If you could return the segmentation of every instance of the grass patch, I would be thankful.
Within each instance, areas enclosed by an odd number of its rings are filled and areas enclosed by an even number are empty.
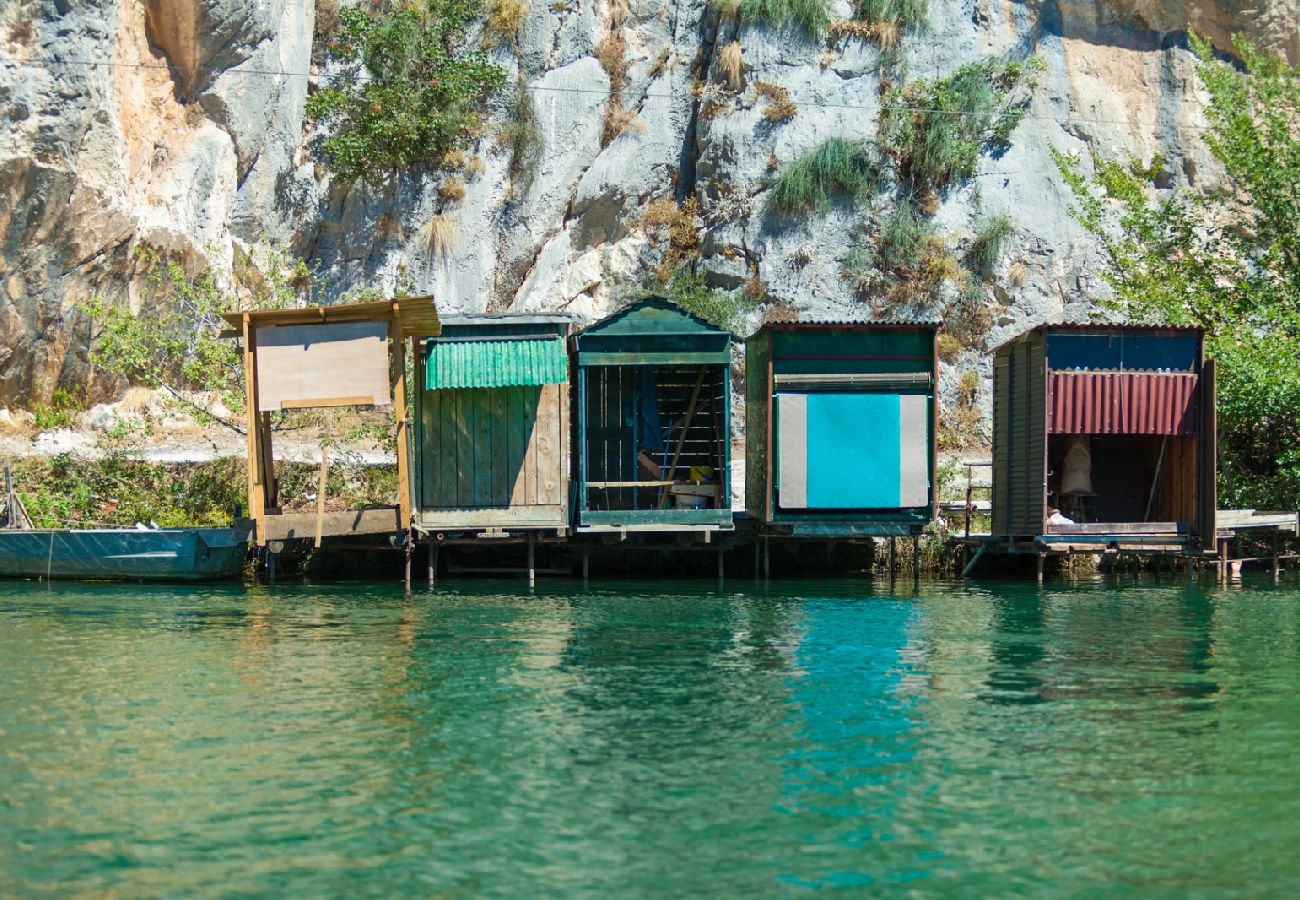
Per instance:
[[[775,83],[760,80],[755,86],[756,93],[766,101],[762,114],[764,120],[773,124],[783,123],[791,120],[797,115],[798,107],[785,88]]]
[[[517,46],[520,33],[530,11],[528,4],[522,0],[488,0],[486,7],[486,16],[483,41],[485,47],[494,48],[506,43]]]
[[[444,257],[449,256],[454,243],[457,231],[454,221],[448,217],[440,215],[432,215],[424,227],[423,233],[426,244],[434,255]]]
[[[984,279],[991,278],[1005,240],[1013,235],[1015,231],[1010,219],[1004,215],[998,215],[981,223],[966,253],[966,261],[972,273]]]
[[[900,179],[918,190],[941,191],[952,183],[973,177],[981,152],[994,152],[1008,148],[1010,136],[1025,115],[1040,65],[1036,58],[1024,63],[987,60],[963,66],[950,76],[936,81],[920,80],[890,91],[881,113],[880,140]]]
[[[927,26],[929,7],[929,0],[856,0],[855,11],[859,20],[875,25],[893,25],[895,31],[911,32],[923,30]]]
[[[512,180],[526,189],[531,186],[537,163],[545,146],[544,138],[538,123],[532,94],[526,81],[521,77],[517,81],[506,121],[500,127],[497,139],[498,145],[506,148],[510,151],[509,172]]]
[[[740,0],[738,7],[739,18],[747,23],[765,23],[782,28],[796,28],[802,30],[815,39],[821,39],[826,33],[831,21],[828,0]],[[724,13],[735,5],[733,0],[724,0],[716,5]]]
[[[645,229],[652,244],[662,249],[660,268],[661,280],[668,280],[668,274],[678,270],[684,262],[698,255],[701,225],[698,200],[694,197],[688,197],[679,205],[668,195],[651,202],[645,209],[640,220],[641,226]]]
[[[80,390],[69,391],[62,388],[55,388],[49,403],[36,402],[31,405],[35,429],[40,432],[72,427],[77,415],[86,407]]]
[[[792,213],[829,209],[831,193],[841,193],[858,200],[868,197],[879,188],[880,170],[869,144],[862,140],[837,137],[827,140],[810,152],[785,166],[770,189],[771,206],[778,214],[787,215]]]
[[[693,271],[687,266],[683,266],[673,273],[667,284],[667,294],[669,299],[684,310],[723,328],[734,331],[742,315],[756,304],[743,292],[722,290],[708,286],[703,275]]]
[[[964,348],[959,338],[947,331],[942,331],[939,335],[937,341],[937,352],[940,359],[945,362],[950,364],[954,362]]]
[[[744,61],[742,44],[737,40],[733,40],[724,47],[719,56],[718,66],[720,70],[726,78],[728,86],[734,91],[739,91],[743,85],[743,77]]]

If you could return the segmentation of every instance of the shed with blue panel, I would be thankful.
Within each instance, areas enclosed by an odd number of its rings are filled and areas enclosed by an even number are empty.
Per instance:
[[[579,532],[694,531],[730,530],[733,526],[730,493],[730,333],[681,309],[665,298],[651,296],[595,324],[573,337],[577,377],[575,455],[576,528]]]
[[[572,319],[564,314],[504,314],[446,317],[441,335],[428,339],[417,358],[414,486],[415,526],[422,531],[524,531],[550,529],[563,533],[569,528],[569,421],[570,401],[567,338]]]
[[[747,510],[752,517],[773,531],[806,536],[877,536],[918,534],[935,515],[936,403],[936,324],[768,323],[747,341],[746,391],[747,451]]]

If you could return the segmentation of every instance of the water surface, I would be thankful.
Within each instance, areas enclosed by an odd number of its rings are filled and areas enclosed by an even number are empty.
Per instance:
[[[1300,890],[1300,658],[1296,633],[1300,591],[1260,582],[1223,590],[1152,579],[1065,584],[899,584],[861,582],[705,585],[545,583],[533,594],[514,583],[447,583],[435,594],[379,587],[163,588],[0,584],[0,895],[310,895],[579,896],[786,895],[837,887],[890,895],[1294,894]]]

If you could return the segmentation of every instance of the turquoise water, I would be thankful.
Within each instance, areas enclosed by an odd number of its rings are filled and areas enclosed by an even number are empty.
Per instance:
[[[375,587],[171,588],[0,585],[0,896],[256,895],[579,896],[785,895],[834,886],[888,895],[1294,894],[1300,890],[1300,641],[1300,591],[1261,582],[1223,590],[1150,579],[1120,583],[925,585],[838,582],[729,587],[547,584],[532,595],[512,583],[448,584],[435,595]]]

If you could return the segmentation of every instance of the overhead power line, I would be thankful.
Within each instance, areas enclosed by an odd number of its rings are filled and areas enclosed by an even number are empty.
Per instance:
[[[980,115],[974,111],[930,108],[906,104],[870,105],[842,103],[791,97],[798,106],[819,109],[837,109],[863,111],[892,110],[936,115],[969,116]],[[37,61],[16,59],[0,56],[0,65],[12,68],[44,69],[54,65],[170,71],[171,67],[165,64],[108,62],[78,59],[62,59]],[[1146,127],[1161,127],[1170,123],[1105,118],[1072,114],[1066,117],[1018,111],[1000,114],[1004,116],[1017,115],[1024,119],[1053,122],[1064,126],[1074,124],[1101,124]],[[250,68],[238,68],[227,71],[238,76],[276,78],[313,78],[330,79],[327,75],[304,72]],[[590,88],[529,85],[529,90],[534,92],[608,96],[608,90]],[[676,99],[678,94],[646,93],[640,99]],[[1178,122],[1179,129],[1207,130],[1212,126]]]

